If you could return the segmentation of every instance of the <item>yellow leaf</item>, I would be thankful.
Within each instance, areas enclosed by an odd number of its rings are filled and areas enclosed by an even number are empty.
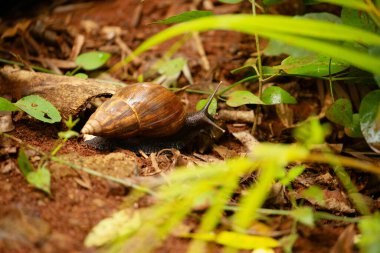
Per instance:
[[[270,237],[250,235],[243,234],[235,232],[224,231],[224,232],[219,233],[216,238],[215,242],[223,245],[232,247],[240,249],[248,249],[269,248],[279,247],[279,242],[276,240]]]
[[[131,209],[125,209],[118,212],[114,213],[111,217],[104,219],[97,224],[90,232],[87,236],[84,243],[86,247],[101,246],[111,242],[117,238],[121,236],[127,236],[133,234],[140,227],[141,223],[140,213],[135,210]]]

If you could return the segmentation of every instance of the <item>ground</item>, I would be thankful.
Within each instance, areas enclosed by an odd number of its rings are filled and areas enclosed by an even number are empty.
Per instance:
[[[15,120],[15,129],[9,133],[18,140],[3,137],[0,149],[0,252],[95,252],[93,248],[86,248],[83,244],[84,239],[94,225],[120,208],[130,189],[110,181],[73,170],[66,166],[51,162],[48,166],[52,174],[51,197],[29,185],[17,167],[17,152],[21,146],[31,145],[43,152],[50,152],[57,141],[57,133],[63,129],[62,124],[46,125],[22,114]],[[227,5],[212,1],[168,1],[152,0],[143,2],[136,0],[114,0],[112,1],[74,2],[64,5],[51,6],[34,1],[26,1],[24,6],[10,6],[13,16],[7,14],[1,22],[1,32],[26,18],[34,22],[41,22],[43,28],[37,36],[30,37],[30,33],[19,32],[2,41],[2,49],[29,61],[46,67],[52,66],[42,59],[69,59],[74,38],[79,34],[86,35],[82,51],[101,50],[115,53],[104,69],[110,67],[120,59],[120,45],[104,38],[99,31],[107,26],[120,29],[122,41],[131,49],[135,49],[147,38],[166,27],[152,22],[192,9],[208,9],[217,14],[250,12],[250,7],[247,3],[235,5]],[[174,165],[207,162],[245,153],[245,148],[231,133],[251,129],[251,124],[225,124],[228,131],[217,143],[218,147],[203,153],[169,151],[150,156],[121,149],[112,152],[95,150],[84,145],[82,138],[69,140],[59,152],[59,157],[67,161],[89,167],[115,177],[124,178],[131,176],[150,176],[174,169]],[[222,81],[228,85],[242,77],[230,74],[231,70],[242,66],[247,59],[255,54],[254,39],[250,36],[224,31],[211,31],[201,34],[202,45],[209,64],[209,69],[201,59],[201,55],[194,39],[190,39],[176,54],[187,59],[195,85],[194,89],[210,90],[210,84]],[[341,234],[349,226],[346,222],[320,221],[315,228],[299,227],[300,237],[296,243],[293,252],[330,252]],[[275,80],[298,98],[299,104],[290,107],[297,123],[312,114],[319,115],[325,106],[319,95],[323,86],[314,80],[284,79]],[[262,141],[288,142],[292,140],[286,124],[278,119],[274,107],[262,111],[262,124],[257,130],[257,138]],[[172,40],[143,55],[122,78],[128,83],[140,73],[145,72],[164,54],[174,41]],[[332,174],[326,166],[311,165],[311,174],[293,186],[300,189],[306,186],[305,182],[319,176],[320,184],[329,184],[331,194],[341,195],[341,186],[337,183],[333,184]],[[184,252],[188,245],[188,240],[171,237],[156,252]],[[273,13],[293,14],[302,8],[289,1],[272,9]],[[283,218],[271,221],[278,231],[290,231],[290,218]],[[206,96],[190,93],[185,95],[189,105],[189,111],[194,111],[195,101]],[[27,153],[33,164],[37,166],[42,154],[27,148]],[[347,210],[341,211],[343,203],[336,208],[329,208],[332,213],[356,216]],[[367,175],[355,174],[358,185],[364,185],[370,180]],[[320,5],[316,9],[338,11],[330,6]],[[268,57],[263,61],[276,63],[279,59]],[[178,81],[181,86],[188,83],[182,75]],[[250,90],[257,91],[257,84],[248,84]],[[271,207],[278,207],[282,205],[274,202],[265,204]],[[49,35],[59,39],[59,43],[49,41]],[[362,144],[354,142],[349,145],[357,147]],[[29,12],[37,6],[42,6],[37,11]],[[265,46],[267,41],[261,40],[261,47]],[[378,209],[378,202],[374,201],[373,207]],[[343,193],[342,202],[348,199]],[[371,191],[364,186],[362,190]]]

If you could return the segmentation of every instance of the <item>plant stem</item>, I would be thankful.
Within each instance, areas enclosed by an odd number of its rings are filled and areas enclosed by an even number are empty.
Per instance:
[[[371,163],[365,162],[358,160],[352,158],[335,155],[329,154],[309,154],[305,161],[323,163],[327,163],[337,165],[341,165],[347,167],[358,169],[359,169],[366,172],[370,172],[375,174],[380,175],[380,167]]]
[[[332,59],[330,56],[329,63],[329,79],[330,93],[332,100],[333,104],[335,102],[333,88],[333,86],[331,72],[331,65]]]
[[[257,63],[258,71],[256,70],[258,76],[259,88],[259,97],[261,100],[262,92],[263,80],[262,67],[262,63],[260,46],[260,42],[259,37],[257,33],[254,34],[255,38],[255,42],[257,54]],[[253,16],[256,16],[256,0],[249,0],[251,3],[252,8],[252,12]],[[255,117],[251,132],[252,135],[255,131],[257,126],[258,117]],[[260,115],[260,111],[261,109],[260,105],[258,105],[256,110],[255,115]]]
[[[262,89],[262,80],[263,82],[262,73],[262,62],[261,57],[260,42],[259,37],[257,33],[255,33],[255,42],[257,54],[257,59],[258,73],[257,73],[259,77],[258,82],[259,80],[259,96],[261,99]],[[253,16],[256,16],[256,1],[254,0],[249,0],[251,1],[252,9]]]
[[[355,217],[355,218],[343,216],[338,216],[325,212],[319,211],[315,211],[314,214],[317,219],[322,219],[339,221],[348,222],[357,222],[361,219],[357,217]],[[289,216],[292,214],[292,210],[282,210],[272,209],[260,208],[256,210],[258,214],[267,215],[276,215]],[[238,206],[225,206],[224,210],[228,211],[232,211],[236,212],[241,208]]]

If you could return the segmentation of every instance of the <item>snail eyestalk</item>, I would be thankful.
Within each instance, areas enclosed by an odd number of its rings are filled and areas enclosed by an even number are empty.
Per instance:
[[[211,95],[208,100],[206,104],[202,110],[201,111],[204,116],[203,118],[202,116],[202,120],[207,123],[213,126],[218,129],[222,132],[224,133],[226,131],[223,129],[210,119],[211,116],[210,115],[208,112],[209,106],[210,106],[212,101],[219,89],[222,83],[222,81],[221,81]]]

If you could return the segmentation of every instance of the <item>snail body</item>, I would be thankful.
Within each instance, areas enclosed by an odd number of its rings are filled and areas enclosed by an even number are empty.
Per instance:
[[[214,123],[212,118],[207,111],[213,97],[219,87],[215,90],[204,109],[195,113],[187,114],[185,109],[180,99],[176,95],[160,85],[152,83],[137,83],[125,87],[119,90],[116,94],[103,104],[92,114],[87,122],[81,130],[82,134],[89,134],[115,140],[119,143],[132,143],[132,145],[139,146],[143,139],[147,140],[148,145],[153,145],[157,142],[161,143],[159,148],[174,147],[181,148],[199,133],[213,126],[221,128]]]

